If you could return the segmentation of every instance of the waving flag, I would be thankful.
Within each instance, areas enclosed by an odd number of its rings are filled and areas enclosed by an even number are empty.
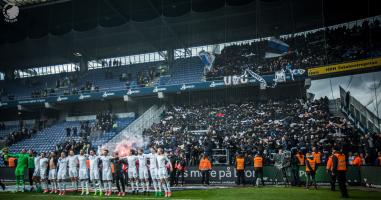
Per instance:
[[[272,36],[268,42],[268,46],[267,51],[265,54],[265,58],[270,58],[279,57],[284,55],[288,53],[289,47],[290,46],[286,43],[280,40],[273,37]]]
[[[210,71],[214,62],[215,58],[216,57],[212,54],[203,50],[199,52],[199,56],[207,71]]]

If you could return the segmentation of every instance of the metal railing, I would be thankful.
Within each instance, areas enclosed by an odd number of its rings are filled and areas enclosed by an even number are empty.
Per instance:
[[[230,163],[229,160],[229,153],[228,149],[213,149],[212,152],[212,157],[213,165],[228,165]]]

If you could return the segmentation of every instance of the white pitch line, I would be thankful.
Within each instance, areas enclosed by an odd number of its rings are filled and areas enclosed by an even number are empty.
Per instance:
[[[151,200],[164,199],[164,197],[160,198],[144,197],[139,198],[135,197],[126,196],[122,197],[104,196],[103,197],[97,196],[83,196],[69,195],[66,195],[62,196],[58,196],[56,197],[61,197],[78,198],[96,198],[119,199],[123,198],[126,199],[147,199]],[[201,199],[190,199],[176,198],[171,197],[170,199],[183,200],[203,200]],[[37,197],[46,196],[44,195],[31,195],[29,196]]]

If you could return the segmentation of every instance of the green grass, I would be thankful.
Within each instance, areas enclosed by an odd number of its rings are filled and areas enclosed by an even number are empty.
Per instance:
[[[279,188],[275,187],[253,188],[246,188],[214,189],[204,190],[197,190],[175,191],[170,199],[214,199],[218,200],[225,199],[237,199],[271,200],[275,199],[284,200],[310,200],[321,199],[326,200],[335,199],[340,199],[340,194],[338,191],[332,192],[327,189],[311,190],[307,190],[303,188]],[[107,199],[111,197],[99,197],[87,196],[83,197],[69,193],[63,197],[56,195],[47,195],[35,193],[0,193],[0,200],[36,200],[81,199],[89,200],[92,199]],[[356,189],[350,189],[349,191],[350,199],[379,200],[381,199],[381,192],[368,191],[364,191]],[[128,195],[125,197],[118,197],[113,195],[111,199],[161,199],[150,196],[135,196]]]

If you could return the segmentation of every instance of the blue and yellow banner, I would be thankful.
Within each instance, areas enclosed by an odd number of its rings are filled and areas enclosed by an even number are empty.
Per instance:
[[[351,62],[337,64],[324,66],[318,67],[316,67],[308,69],[308,77],[320,76],[321,75],[327,75],[342,72],[347,72],[355,70],[363,70],[372,68],[376,67],[380,67],[381,69],[381,57],[379,58],[374,58],[363,60]]]

